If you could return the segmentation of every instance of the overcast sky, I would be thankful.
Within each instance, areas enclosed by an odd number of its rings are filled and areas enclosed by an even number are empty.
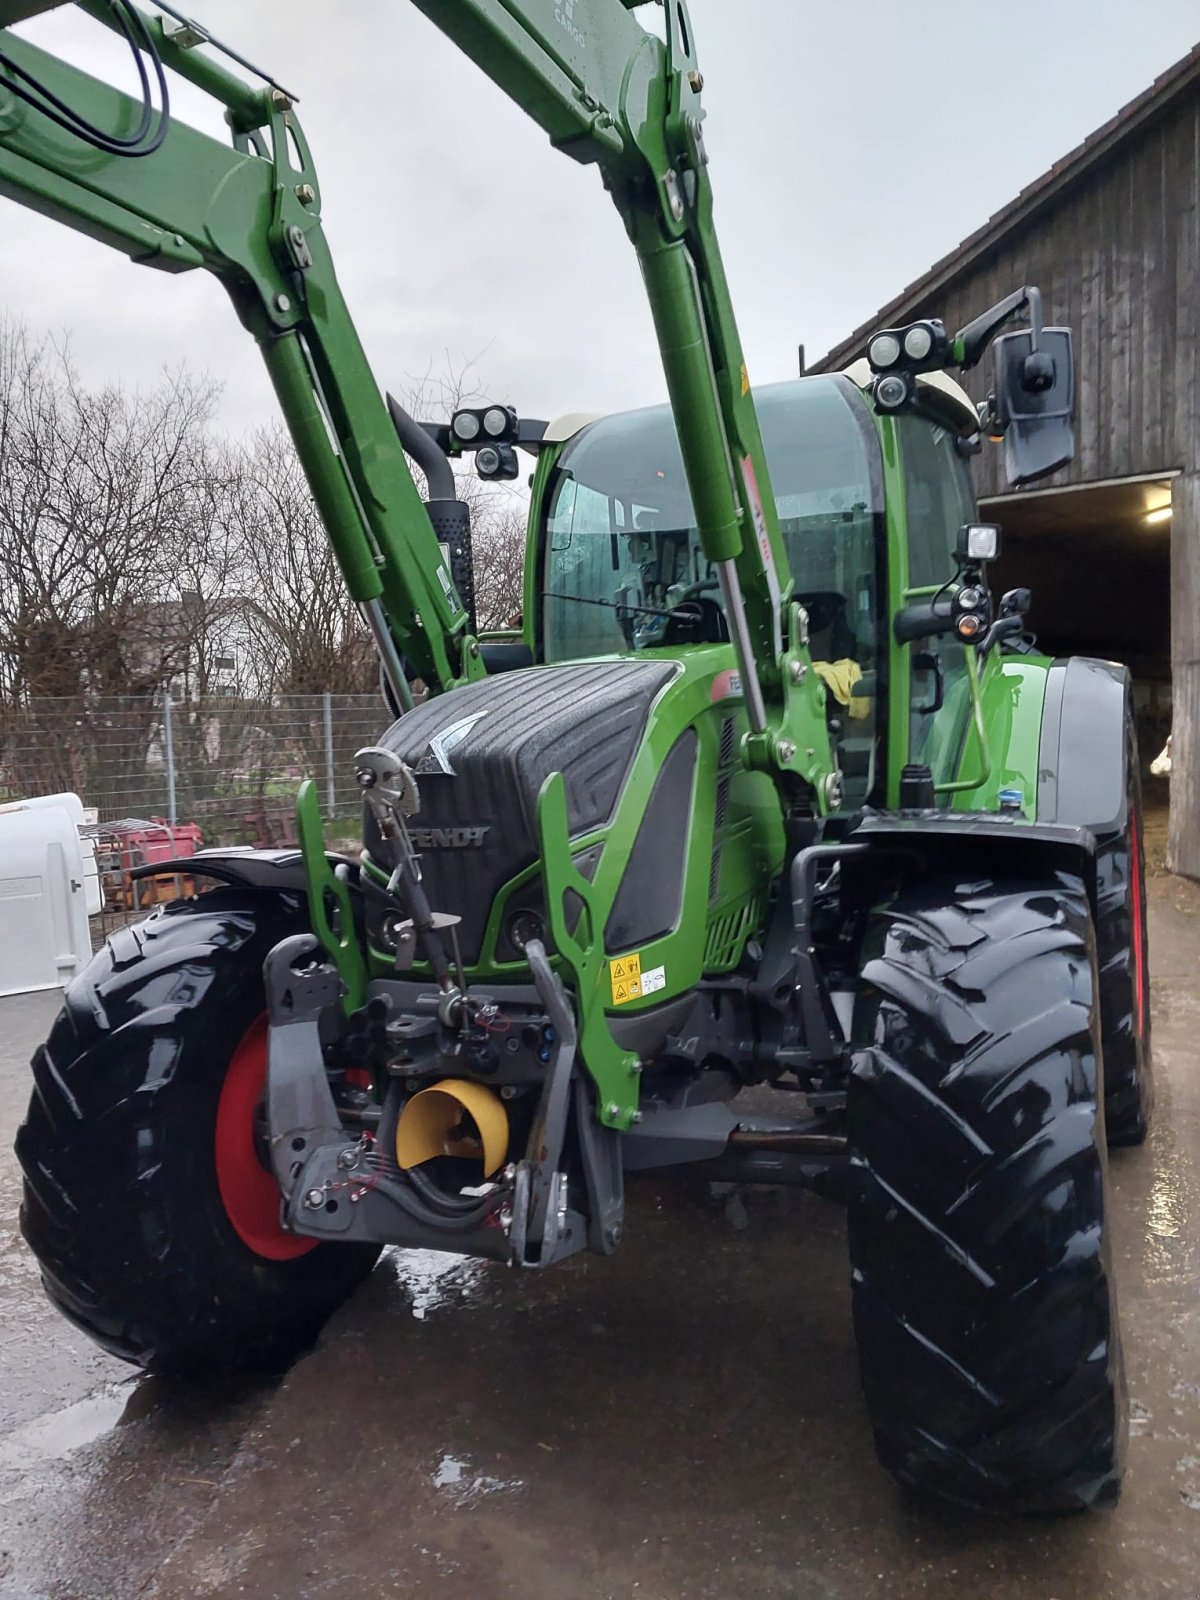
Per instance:
[[[790,376],[801,339],[814,358],[852,329],[1190,49],[1200,35],[1197,0],[803,0],[690,0],[701,63],[719,232],[753,381]],[[345,293],[380,381],[397,386],[473,356],[479,389],[536,417],[572,409],[606,410],[658,400],[664,388],[633,254],[595,172],[567,159],[405,0],[190,0],[194,16],[301,96],[300,112],[322,180],[325,225]],[[188,363],[224,383],[223,422],[235,435],[273,415],[273,401],[253,343],[236,322],[221,289],[203,274],[160,275],[0,199],[0,305],[38,331],[67,332],[86,379],[149,383],[165,364]],[[131,71],[108,32],[68,7],[21,30],[126,86]],[[179,111],[219,132],[185,84],[176,97]]]

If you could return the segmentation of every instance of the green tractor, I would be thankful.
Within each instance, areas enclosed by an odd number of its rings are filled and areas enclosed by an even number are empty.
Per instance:
[[[627,0],[417,0],[576,159],[598,165],[640,258],[672,403],[622,416],[534,423],[504,405],[462,408],[446,425],[421,425],[379,395],[344,307],[320,227],[318,181],[289,94],[230,74],[195,23],[145,18],[124,0],[85,0],[85,8],[125,33],[164,90],[169,66],[226,106],[231,150],[0,31],[0,189],[163,270],[212,270],[260,345],[347,582],[375,636],[395,723],[355,760],[365,806],[361,860],[327,855],[312,786],[298,800],[299,852],[210,851],[186,864],[216,885],[116,934],[77,981],[33,1066],[34,1094],[17,1142],[26,1182],[23,1225],[54,1303],[108,1350],[155,1371],[188,1373],[278,1364],[305,1346],[387,1245],[460,1252],[527,1269],[621,1247],[628,1173],[809,1186],[847,1205],[855,1335],[880,1458],[907,1485],[966,1506],[1045,1513],[1114,1503],[1124,1466],[1125,1396],[1106,1206],[1106,1145],[1143,1139],[1152,1104],[1139,784],[1128,674],[1112,663],[1041,656],[1024,628],[1029,592],[990,593],[1000,531],[978,520],[968,466],[982,434],[1003,436],[1010,479],[1028,482],[1071,459],[1071,336],[1043,325],[1040,294],[1024,287],[953,336],[932,319],[878,333],[850,371],[750,390],[716,244],[695,51],[685,5],[671,0],[648,32]],[[468,516],[448,462],[472,454],[483,477],[515,477],[521,450],[535,457],[521,628],[480,640],[472,627]],[[983,418],[949,372],[974,366],[992,348],[996,381]],[[423,467],[430,493],[419,499],[404,451]]]

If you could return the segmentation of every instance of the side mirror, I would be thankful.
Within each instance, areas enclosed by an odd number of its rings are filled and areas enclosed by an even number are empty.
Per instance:
[[[1037,331],[1023,329],[1001,335],[995,342],[995,385],[990,422],[1004,435],[1006,477],[1017,487],[1048,475],[1070,462],[1074,456],[1074,369],[1071,331],[1066,328],[1044,328]]]

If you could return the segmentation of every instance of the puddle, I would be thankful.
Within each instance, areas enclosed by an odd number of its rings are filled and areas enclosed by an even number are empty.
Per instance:
[[[411,1298],[411,1315],[417,1320],[425,1320],[430,1312],[451,1304],[474,1298],[486,1270],[487,1263],[449,1253],[424,1249],[395,1249],[386,1252],[398,1280]]]
[[[444,1490],[456,1504],[462,1505],[484,1496],[524,1488],[524,1481],[519,1479],[505,1479],[472,1472],[469,1461],[447,1453],[442,1456],[431,1478],[434,1487]]]
[[[442,1459],[433,1477],[433,1482],[436,1487],[445,1487],[460,1484],[465,1470],[465,1463],[447,1454]]]
[[[1145,1203],[1145,1226],[1143,1260],[1143,1273],[1147,1286],[1191,1284],[1195,1274],[1196,1243],[1194,1219],[1200,1212],[1200,1196],[1189,1157],[1182,1155],[1176,1145],[1173,1129],[1166,1125],[1154,1136],[1154,1175]]]
[[[1177,1238],[1183,1235],[1189,1210],[1186,1182],[1177,1170],[1178,1163],[1173,1159],[1160,1163],[1147,1204],[1147,1224],[1150,1232],[1157,1238]]]
[[[23,1470],[48,1462],[60,1460],[100,1438],[117,1424],[130,1398],[130,1387],[136,1378],[112,1383],[66,1408],[34,1419],[0,1439],[0,1469]]]

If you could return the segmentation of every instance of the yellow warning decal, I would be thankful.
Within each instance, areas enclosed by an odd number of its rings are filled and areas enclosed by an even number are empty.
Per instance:
[[[633,954],[610,960],[609,965],[613,1004],[619,1005],[642,996],[640,955]]]
[[[743,398],[749,393],[750,385],[746,364],[743,362],[741,366],[741,394]]]

